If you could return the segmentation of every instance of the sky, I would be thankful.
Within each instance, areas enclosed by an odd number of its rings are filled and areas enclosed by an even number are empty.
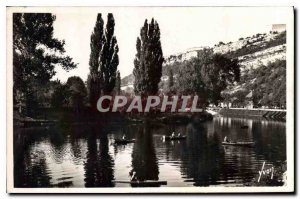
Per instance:
[[[67,72],[57,66],[55,69],[57,73],[53,78],[65,82],[67,78],[74,75],[79,76],[86,81],[89,70],[90,42],[90,37],[96,22],[97,13],[101,13],[106,24],[107,13],[113,13],[115,20],[115,35],[117,39],[119,47],[119,56],[120,62],[118,68],[121,73],[121,77],[129,75],[133,69],[133,62],[136,52],[136,40],[144,23],[145,19],[151,20],[152,16],[158,22],[161,32],[161,43],[164,56],[182,52],[191,47],[212,46],[220,41],[226,42],[238,40],[241,37],[251,36],[257,33],[270,32],[272,24],[279,24],[286,23],[287,9],[278,7],[269,8],[259,7],[246,8],[238,7],[138,7],[94,7],[92,8],[82,7],[72,8],[56,8],[50,11],[57,16],[54,25],[54,37],[65,40],[66,54],[72,57],[75,63],[78,63],[77,68]]]

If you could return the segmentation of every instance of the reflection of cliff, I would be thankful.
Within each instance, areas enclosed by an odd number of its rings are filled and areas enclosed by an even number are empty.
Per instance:
[[[214,129],[217,129],[217,133],[222,141],[226,135],[229,138],[233,141],[253,141],[252,129],[253,125],[253,121],[249,119],[243,118],[220,117],[214,119]],[[243,126],[248,126],[248,128],[244,129],[240,128]]]
[[[207,130],[206,128],[198,127],[196,131],[189,132],[188,146],[189,150],[187,150],[187,154],[183,154],[189,158],[182,164],[187,164],[186,167],[187,167],[186,174],[188,178],[193,178],[195,186],[207,186],[213,184],[215,184],[219,177],[221,171],[219,167],[220,167],[220,156],[223,155],[219,153],[218,144],[219,141],[217,136],[214,135],[208,139],[206,136]]]
[[[178,143],[166,142],[166,155],[167,160],[172,161],[176,161],[180,160],[180,169],[183,176],[189,180],[187,181],[193,181],[195,186],[207,186],[216,183],[222,170],[220,170],[220,159],[223,155],[219,153],[218,145],[220,140],[213,132],[208,139],[207,134],[207,127],[200,125],[194,125],[190,124],[185,127],[187,136],[187,140]]]
[[[158,166],[155,149],[154,147],[152,135],[150,131],[150,127],[146,124],[147,125],[140,126],[137,133],[135,138],[136,140],[134,144],[132,156],[132,169],[136,172],[136,176],[138,180],[158,180],[159,171]]]
[[[109,153],[108,148],[109,145],[107,135],[102,132],[101,136],[97,136],[97,129],[90,133],[87,139],[88,150],[87,153],[87,159],[84,167],[85,171],[85,187],[112,187],[113,185],[112,181],[114,177],[113,174],[113,161]]]
[[[227,146],[229,147],[223,147],[221,143],[225,135],[229,137],[234,141],[254,140],[252,131],[255,130],[255,122],[251,120],[234,118],[216,118],[213,122],[209,122],[201,125],[196,126],[190,124],[185,127],[187,132],[187,140],[179,143],[175,142],[166,142],[165,154],[168,161],[175,161],[180,164],[180,170],[187,182],[193,182],[193,186],[207,186],[212,185],[233,183],[236,184],[244,184],[250,182],[257,173],[257,168],[261,166],[262,159],[258,158],[254,148]],[[246,129],[240,129],[244,125],[250,126]]]
[[[283,122],[269,122],[271,121],[265,122],[255,121],[253,126],[253,136],[255,140],[257,143],[255,149],[255,151],[258,155],[263,156],[266,160],[271,161],[274,165],[279,165],[286,160],[286,142],[285,123]]]

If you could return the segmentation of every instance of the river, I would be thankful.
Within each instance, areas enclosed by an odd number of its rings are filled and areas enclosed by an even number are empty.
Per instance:
[[[135,170],[138,180],[163,180],[168,182],[165,186],[174,187],[203,186],[243,186],[252,181],[257,175],[263,164],[276,168],[286,160],[286,126],[285,122],[241,118],[224,117],[220,116],[200,124],[176,125],[152,124],[128,124],[124,125],[116,124],[97,126],[72,125],[63,127],[57,126],[45,128],[15,128],[14,133],[14,187],[111,187],[132,186],[128,184],[114,183],[118,180],[129,180],[129,173]],[[255,147],[222,146],[221,142],[226,136],[235,141],[255,141]],[[180,133],[187,136],[187,140],[173,141],[162,141],[162,135],[170,135],[173,132]],[[135,139],[135,142],[125,145],[114,145],[114,139],[124,136],[129,139]],[[250,127],[246,129],[242,129],[243,124]]]

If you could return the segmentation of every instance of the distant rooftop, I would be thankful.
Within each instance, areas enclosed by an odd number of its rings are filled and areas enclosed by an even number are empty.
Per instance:
[[[286,24],[272,24],[272,31],[276,31],[279,32],[287,30],[286,29]]]

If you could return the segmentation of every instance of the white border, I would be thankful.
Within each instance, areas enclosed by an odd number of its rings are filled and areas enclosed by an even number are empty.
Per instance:
[[[287,32],[287,120],[286,125],[287,139],[287,171],[288,185],[284,187],[172,187],[150,188],[117,188],[119,187],[111,188],[14,188],[13,185],[13,132],[13,127],[12,123],[13,119],[12,100],[12,35],[12,21],[11,17],[12,11],[20,8],[11,8],[7,10],[7,35],[6,39],[7,51],[7,81],[6,79],[7,87],[7,110],[6,108],[7,114],[7,192],[12,193],[224,193],[264,192],[290,192],[294,191],[294,18],[293,7],[282,9],[291,9],[288,15]],[[35,7],[26,9],[30,10],[35,10],[40,8]],[[53,9],[52,6],[49,10]],[[62,5],[66,5],[63,2]]]

